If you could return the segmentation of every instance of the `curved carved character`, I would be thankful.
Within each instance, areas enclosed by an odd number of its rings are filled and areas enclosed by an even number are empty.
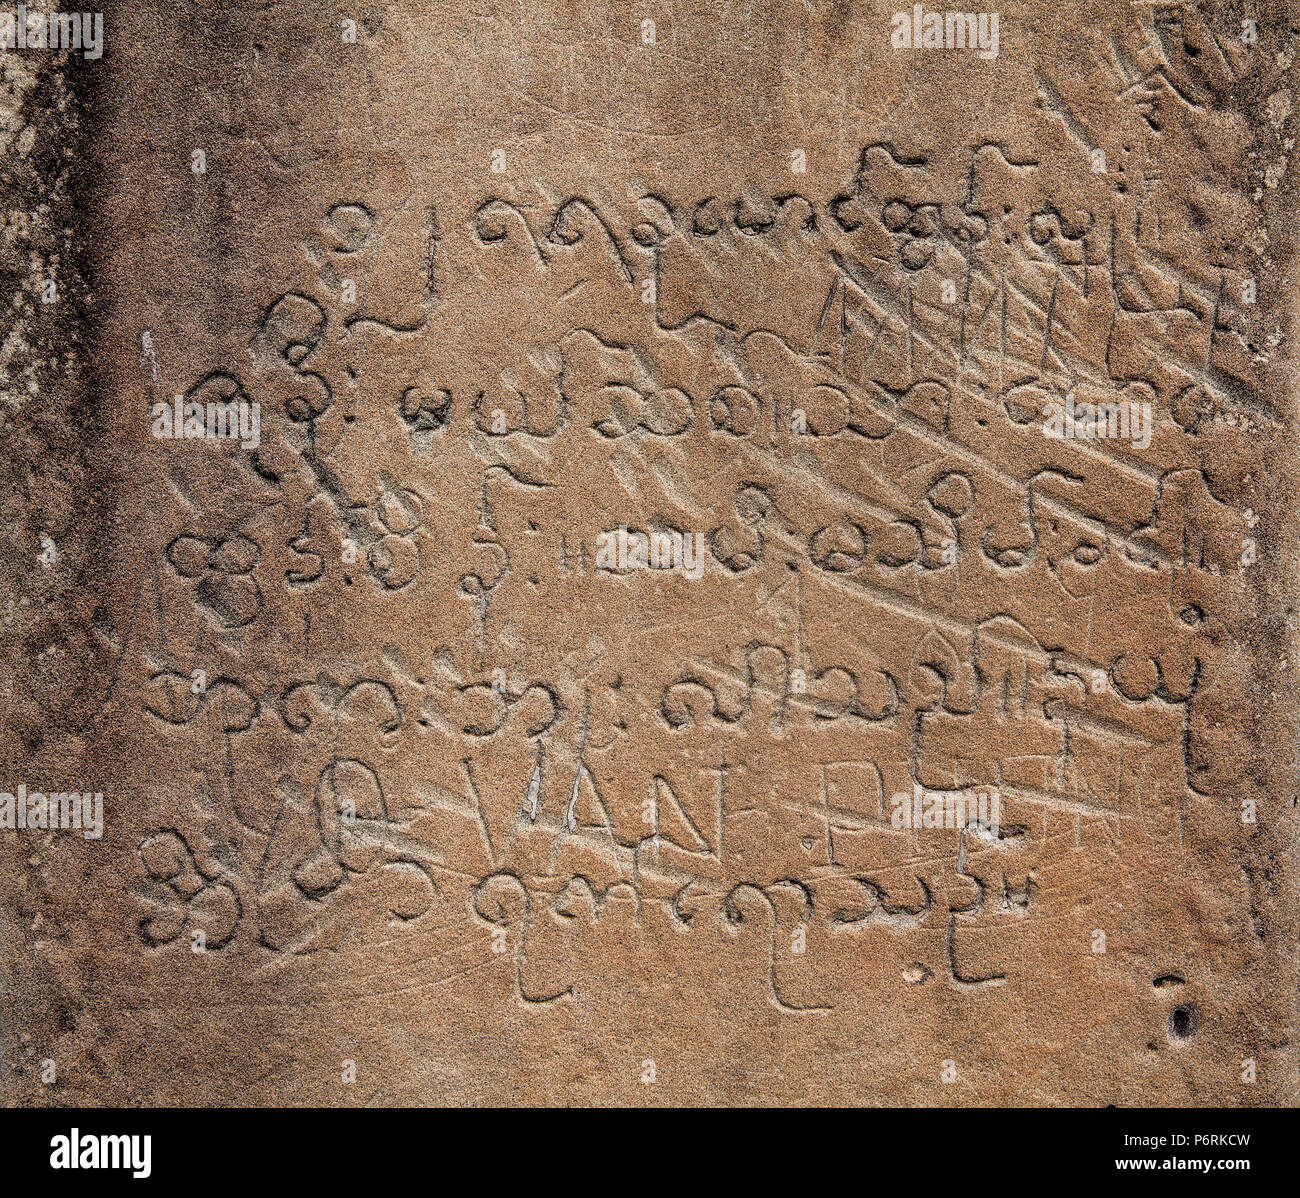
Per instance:
[[[262,552],[255,541],[239,532],[216,537],[206,537],[188,534],[177,537],[166,547],[166,560],[181,578],[197,581],[196,596],[201,605],[226,628],[244,627],[256,619],[262,608],[262,592],[253,575]]]
[[[803,884],[790,879],[784,879],[765,889],[753,883],[743,882],[736,885],[725,896],[720,912],[727,930],[737,936],[747,923],[756,921],[745,907],[756,907],[764,914],[769,933],[767,982],[770,999],[777,1008],[785,1013],[806,1014],[828,1013],[832,1008],[828,1006],[795,1004],[784,996],[778,977],[776,964],[778,951],[789,952],[788,946],[779,944],[780,920],[776,904],[768,891],[789,888],[802,900],[797,922],[791,925],[790,932],[807,927],[813,915],[812,892]]]
[[[138,924],[139,935],[147,947],[157,948],[186,939],[192,949],[201,946],[202,951],[218,951],[233,940],[242,917],[242,905],[237,892],[215,863],[200,862],[183,835],[173,829],[163,829],[144,838],[138,847],[138,855],[145,874],[152,884],[148,913]]]
[[[262,944],[277,951],[306,952],[334,945],[341,934],[356,929],[361,911],[377,896],[391,922],[399,927],[417,920],[430,909],[438,894],[427,860],[427,850],[403,835],[402,828],[390,819],[387,800],[377,773],[361,761],[343,758],[332,761],[318,776],[313,799],[305,803],[291,779],[281,779],[279,811],[258,871],[257,900]]]
[[[513,945],[515,994],[524,1005],[549,1005],[575,997],[572,985],[556,992],[534,992],[525,981],[524,972],[527,962],[527,943],[532,920],[532,898],[527,888],[517,876],[506,871],[499,871],[482,878],[470,894],[471,915],[489,927],[506,930]]]

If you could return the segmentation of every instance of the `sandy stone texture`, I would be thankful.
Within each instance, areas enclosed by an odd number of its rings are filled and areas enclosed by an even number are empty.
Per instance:
[[[1295,70],[1300,14],[1286,3],[1228,4],[1005,3],[968,26],[876,2],[808,0],[192,5],[147,1],[106,7],[103,56],[7,50],[0,121],[0,430],[3,642],[0,827],[0,1095],[7,1104],[409,1104],[1288,1105],[1296,1102],[1296,688]],[[102,795],[102,835],[41,826],[36,795]]]

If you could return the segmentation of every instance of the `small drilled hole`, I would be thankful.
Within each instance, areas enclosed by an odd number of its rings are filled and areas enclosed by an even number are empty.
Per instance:
[[[1168,1033],[1171,1040],[1181,1040],[1189,1038],[1196,1030],[1198,1020],[1196,1011],[1193,1007],[1184,1005],[1174,1008],[1170,1013],[1168,1023]]]

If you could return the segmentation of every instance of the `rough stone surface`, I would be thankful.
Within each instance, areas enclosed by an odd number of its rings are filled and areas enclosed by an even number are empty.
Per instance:
[[[663,3],[397,3],[351,6],[110,4],[102,59],[18,49],[3,54],[0,375],[5,646],[0,741],[4,792],[102,792],[104,832],[0,829],[0,1094],[7,1104],[1294,1104],[1296,1002],[1294,68],[1300,16],[1288,5],[1172,4],[1004,4],[997,51],[897,47],[892,7],[860,0]],[[155,436],[176,402],[257,404],[257,444]],[[999,800],[998,826],[899,828],[896,814],[955,791]],[[1087,436],[1088,404],[1124,405],[1128,436]],[[685,547],[684,562],[640,569],[637,534]]]

